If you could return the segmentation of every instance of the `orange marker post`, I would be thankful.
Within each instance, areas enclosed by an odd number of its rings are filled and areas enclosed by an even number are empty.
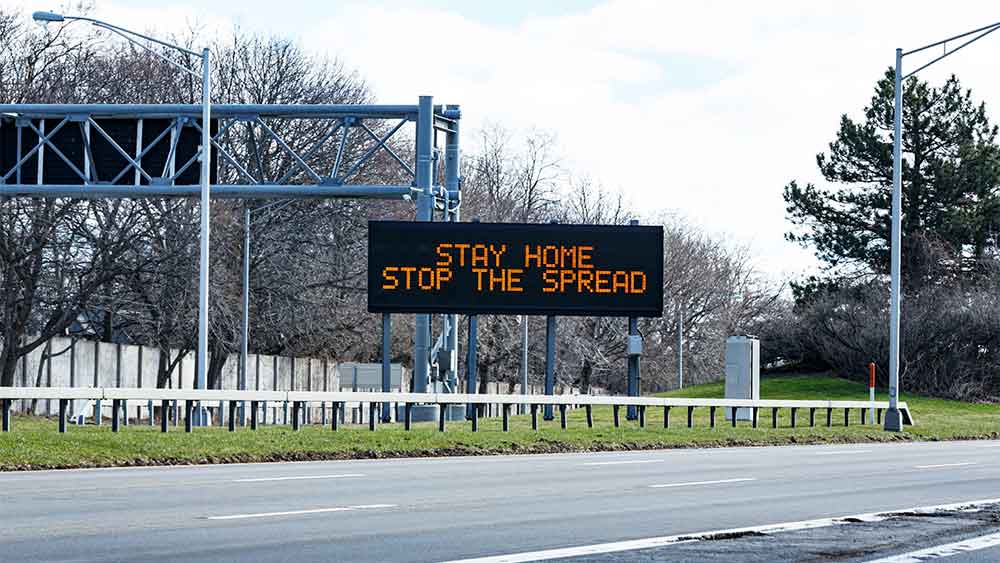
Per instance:
[[[874,424],[875,420],[875,389],[876,367],[876,363],[872,362],[869,365],[869,384],[870,400],[871,404],[870,409],[870,419]]]

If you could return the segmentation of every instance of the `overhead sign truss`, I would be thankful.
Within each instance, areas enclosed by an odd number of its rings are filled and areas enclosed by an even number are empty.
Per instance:
[[[215,198],[245,198],[294,197],[407,198],[415,194],[416,150],[401,151],[398,147],[415,142],[414,126],[419,114],[419,105],[213,105],[211,109],[212,168],[211,191]],[[199,194],[199,151],[202,105],[29,104],[25,105],[0,105],[0,196],[67,197],[185,197]],[[457,108],[433,107],[433,132],[449,131],[460,117]],[[378,158],[383,164],[377,174],[369,170]],[[437,187],[438,197],[444,198],[444,188]]]

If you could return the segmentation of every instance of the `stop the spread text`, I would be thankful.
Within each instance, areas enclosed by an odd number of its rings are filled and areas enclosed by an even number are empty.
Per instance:
[[[527,244],[510,247],[506,244],[478,243],[440,243],[435,246],[436,258],[433,264],[406,266],[384,266],[381,271],[382,289],[390,291],[438,292],[456,282],[457,276],[470,276],[464,283],[471,283],[477,292],[523,293],[528,281],[533,278],[540,282],[542,293],[645,294],[648,285],[646,272],[638,270],[604,269],[594,257],[599,255],[593,245],[553,245]]]

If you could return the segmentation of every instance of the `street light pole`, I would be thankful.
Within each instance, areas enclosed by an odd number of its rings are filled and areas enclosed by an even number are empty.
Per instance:
[[[904,80],[982,38],[1000,29],[1000,21],[915,49],[905,52],[898,48],[895,53],[894,82],[895,86],[893,136],[893,176],[891,214],[890,314],[889,391],[889,407],[886,413],[884,424],[885,431],[902,431],[902,422],[901,413],[898,408],[900,360],[901,274],[901,155],[902,133],[901,125],[903,108],[902,85]],[[903,57],[942,45],[945,51],[940,55],[907,74],[903,74],[902,65]],[[947,43],[970,36],[974,36],[951,50],[947,50]]]
[[[70,16],[44,11],[35,11],[32,16],[34,20],[45,24],[54,22],[75,21],[89,22],[96,27],[112,32],[176,68],[197,78],[200,74],[180,64],[145,44],[141,40],[160,45],[200,59],[202,63],[200,77],[202,81],[202,136],[200,152],[201,165],[200,182],[200,215],[199,301],[198,339],[195,388],[206,389],[207,379],[208,304],[210,211],[211,130],[210,119],[210,53],[207,47],[200,53],[93,18],[78,16]],[[205,424],[206,418],[202,405],[198,401],[191,421],[198,426]]]
[[[197,380],[196,388],[207,389],[207,368],[209,284],[210,236],[210,172],[211,152],[210,89],[210,51],[206,48],[202,52],[202,116],[200,215],[199,301]],[[195,421],[195,425],[202,425],[206,422],[203,408],[199,402]],[[220,408],[220,418],[222,413]]]
[[[898,384],[900,352],[899,347],[901,255],[901,128],[902,106],[902,49],[897,48],[895,62],[895,86],[893,140],[893,187],[891,209],[891,257],[890,308],[889,407],[886,413],[884,427],[888,431],[902,431],[902,423],[898,403]]]
[[[241,315],[241,333],[239,367],[239,377],[238,386],[239,390],[247,390],[247,370],[249,319],[249,280],[250,258],[250,230],[251,210],[249,206],[244,207],[244,229],[241,301],[242,308]],[[241,422],[245,420],[243,402],[240,406],[240,414]]]

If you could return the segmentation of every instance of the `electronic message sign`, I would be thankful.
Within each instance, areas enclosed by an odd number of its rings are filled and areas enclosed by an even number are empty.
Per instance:
[[[368,269],[368,310],[372,312],[616,316],[661,317],[663,304],[663,232],[660,226],[641,226],[373,221],[369,223]]]

